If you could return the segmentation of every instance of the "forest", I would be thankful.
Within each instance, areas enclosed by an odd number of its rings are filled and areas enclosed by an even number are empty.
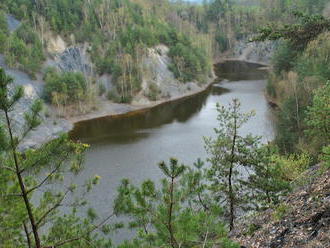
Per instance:
[[[280,222],[291,212],[284,200],[299,188],[318,178],[329,178],[330,160],[330,6],[329,0],[214,0],[194,1],[140,0],[2,0],[0,4],[0,51],[7,66],[27,73],[31,78],[43,80],[45,84],[41,99],[36,100],[24,114],[24,123],[18,132],[12,116],[16,106],[24,97],[24,91],[4,69],[0,67],[0,248],[48,248],[52,247],[77,248],[97,247],[140,248],[198,248],[235,248],[246,247],[234,236],[246,215],[256,216],[272,210],[272,221]],[[68,134],[62,134],[56,139],[27,150],[20,149],[20,145],[29,134],[44,122],[45,105],[57,108],[72,106],[80,110],[103,94],[111,102],[130,104],[143,87],[144,79],[143,57],[152,49],[160,45],[166,45],[171,63],[168,68],[183,86],[195,81],[202,85],[212,76],[214,64],[232,52],[239,41],[254,42],[272,41],[275,47],[270,63],[265,95],[273,107],[275,126],[275,139],[265,144],[260,136],[250,134],[244,135],[240,131],[255,115],[254,111],[244,113],[240,99],[233,99],[228,107],[216,104],[217,117],[212,137],[204,137],[202,141],[207,155],[206,160],[198,159],[192,164],[184,164],[174,157],[158,163],[163,179],[156,181],[147,179],[139,185],[123,177],[112,207],[106,210],[106,218],[90,207],[84,196],[91,194],[102,178],[96,174],[81,185],[70,182],[84,170],[85,154],[90,145],[72,140]],[[61,36],[68,46],[84,45],[93,65],[90,73],[72,71],[62,72],[54,67],[44,66],[50,55],[48,48],[50,37]],[[116,231],[125,228],[135,230],[135,237],[118,245],[110,238]],[[110,75],[114,86],[110,91],[97,81],[104,75]],[[15,16],[22,24],[14,31],[9,30],[7,15]],[[153,101],[158,99],[159,90],[157,84],[150,84],[148,97]],[[250,224],[243,237],[251,237],[262,227]],[[330,224],[326,207],[323,228]],[[329,237],[319,243],[325,248],[330,241]],[[312,201],[322,205],[323,201],[311,195]],[[120,215],[125,221],[110,221]],[[243,177],[242,168],[250,173]],[[64,206],[69,210],[64,213],[60,210]]]

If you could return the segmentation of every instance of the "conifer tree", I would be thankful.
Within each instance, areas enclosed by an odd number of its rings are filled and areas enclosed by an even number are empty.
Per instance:
[[[19,146],[24,138],[41,123],[39,116],[42,109],[42,103],[38,100],[32,105],[30,111],[26,112],[24,130],[17,130],[13,124],[12,117],[15,106],[23,96],[24,92],[22,87],[12,87],[13,80],[0,67],[0,108],[4,123],[0,127],[0,238],[3,246],[8,248],[15,247],[43,248],[50,247],[89,247],[88,243],[93,242],[100,247],[110,247],[110,243],[97,238],[93,232],[106,222],[93,224],[97,217],[91,214],[83,221],[77,217],[75,209],[85,203],[84,199],[68,201],[68,196],[73,193],[78,186],[73,184],[67,184],[63,177],[70,174],[77,175],[82,168],[83,153],[87,146],[70,141],[65,134],[37,149],[19,150]],[[82,192],[89,191],[99,178],[91,178],[85,185],[80,186]],[[62,216],[58,214],[58,210],[65,203],[69,208],[73,208],[72,212],[67,215]],[[50,185],[57,182],[63,186],[50,187]],[[37,200],[31,199],[36,196]]]
[[[215,243],[225,248],[235,248],[239,246],[227,238],[227,231],[221,219],[222,208],[216,205],[211,204],[207,195],[206,187],[204,187],[204,179],[201,160],[195,164],[197,170],[192,169],[178,163],[177,159],[170,159],[169,165],[163,162],[159,166],[165,176],[161,183],[161,188],[158,190],[156,184],[150,180],[143,182],[141,186],[137,187],[133,185],[125,178],[118,190],[119,194],[115,202],[115,212],[119,215],[125,215],[131,218],[130,228],[138,228],[138,236],[133,241],[122,244],[119,248],[144,247],[148,247],[152,248],[161,247],[169,247],[173,248],[186,247],[214,247]]]
[[[243,175],[244,168],[254,163],[255,156],[259,143],[260,138],[250,135],[242,136],[240,133],[240,129],[254,114],[253,112],[245,113],[240,113],[240,103],[238,99],[234,99],[227,109],[223,106],[217,104],[218,118],[218,127],[214,129],[216,137],[210,137],[204,138],[206,150],[209,156],[207,160],[210,162],[210,167],[208,170],[208,177],[211,183],[210,189],[213,193],[215,200],[223,204],[226,210],[229,220],[230,231],[234,228],[234,221],[236,217],[236,212],[238,208],[246,203],[246,191],[244,191],[244,183],[241,182],[248,177]],[[248,173],[247,169],[244,174]]]

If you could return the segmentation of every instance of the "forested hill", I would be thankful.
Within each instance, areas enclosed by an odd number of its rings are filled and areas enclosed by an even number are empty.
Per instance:
[[[93,81],[106,74],[111,75],[111,85],[115,86],[109,97],[116,101],[123,102],[130,102],[133,96],[139,93],[142,88],[143,75],[146,68],[142,67],[144,57],[151,51],[147,48],[154,48],[159,44],[167,46],[165,50],[172,62],[167,65],[178,81],[205,83],[211,75],[212,55],[211,57],[212,45],[210,39],[202,35],[196,24],[178,16],[175,5],[166,0],[157,1],[145,0],[93,1],[82,0],[72,1],[66,0],[58,1],[1,1],[3,23],[5,13],[9,13],[22,21],[21,26],[8,38],[6,27],[1,28],[1,42],[7,45],[0,50],[5,53],[7,64],[13,67],[17,67],[27,72],[33,77],[42,72],[47,83],[56,81],[56,73],[50,68],[44,72],[44,64],[51,55],[56,56],[64,52],[66,48],[72,47],[82,49],[77,53],[84,53],[92,61],[87,61],[88,68],[77,68],[84,74],[92,72]],[[61,94],[67,94],[59,89],[56,83],[51,84],[46,91],[46,97],[50,102],[55,101],[50,95],[55,92]],[[151,83],[150,98],[157,98],[158,86]],[[83,80],[75,80],[83,95],[87,90]],[[76,92],[70,92],[67,102],[74,102],[77,97]],[[101,91],[105,91],[104,87],[100,85]],[[158,49],[160,56],[162,49]],[[70,70],[64,67],[64,71]]]

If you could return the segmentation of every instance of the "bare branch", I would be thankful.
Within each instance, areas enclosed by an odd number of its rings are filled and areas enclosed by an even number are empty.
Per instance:
[[[42,180],[39,184],[35,186],[30,189],[27,190],[27,194],[31,193],[32,192],[40,187],[45,183],[47,182],[49,178],[57,172],[61,166],[63,161],[60,161],[58,165]]]
[[[94,225],[94,227],[81,236],[59,242],[51,247],[52,248],[56,248],[65,245],[65,244],[80,240],[82,239],[86,241],[87,240],[83,237],[93,232],[103,226],[109,220],[114,216],[114,213],[113,213],[110,215],[102,221],[97,225]],[[47,248],[46,246],[45,248]]]

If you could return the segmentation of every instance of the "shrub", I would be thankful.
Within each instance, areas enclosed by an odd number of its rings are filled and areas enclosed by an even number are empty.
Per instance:
[[[303,173],[307,170],[310,164],[311,160],[310,156],[307,154],[301,153],[303,154],[297,155],[294,154],[289,156],[285,156],[275,155],[273,158],[274,162],[278,164],[280,171],[279,170],[280,175],[279,176],[285,180],[291,182],[296,180],[300,178]]]
[[[61,104],[73,103],[78,101],[83,100],[86,93],[87,85],[86,81],[84,77],[81,73],[73,72],[64,72],[63,74],[59,74],[56,70],[51,68],[47,70],[44,79],[46,83],[45,88],[44,94],[47,101],[54,103],[55,100],[54,97],[59,97],[60,95],[61,100]]]

